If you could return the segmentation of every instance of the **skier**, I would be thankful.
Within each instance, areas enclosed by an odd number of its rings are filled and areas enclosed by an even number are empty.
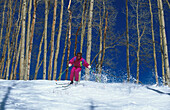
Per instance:
[[[90,69],[91,67],[86,61],[83,57],[82,59],[82,53],[76,53],[78,54],[69,61],[69,65],[67,66],[72,67],[70,66],[74,65],[71,71],[70,78],[70,82],[71,80],[70,84],[73,84],[73,78],[75,75],[75,79],[76,83],[78,83],[79,77],[79,73],[82,69],[82,66],[86,66],[85,67]]]

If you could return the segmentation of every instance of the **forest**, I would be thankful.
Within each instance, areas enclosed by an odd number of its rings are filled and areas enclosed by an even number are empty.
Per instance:
[[[38,79],[49,80],[69,80],[70,68],[68,68],[68,63],[71,58],[75,56],[77,52],[81,52],[83,54],[83,58],[92,66],[92,70],[87,69],[83,69],[82,74],[85,74],[85,80],[89,80],[90,71],[91,72],[95,73],[97,77],[95,80],[100,82],[103,74],[112,79],[116,80],[139,83],[154,83],[157,85],[161,84],[170,86],[169,54],[170,38],[167,37],[170,36],[170,2],[167,0],[0,0],[0,75],[0,79],[11,80],[34,80]]]

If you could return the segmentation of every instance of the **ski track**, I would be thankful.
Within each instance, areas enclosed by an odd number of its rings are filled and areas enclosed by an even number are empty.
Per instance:
[[[154,90],[149,89],[145,86],[127,83],[100,83],[88,81],[81,81],[79,85],[72,85],[67,88],[63,91],[62,85],[55,85],[56,81],[40,80],[28,81],[12,81],[0,80],[0,102],[1,107],[0,110],[57,110],[112,110],[170,110],[170,95],[166,94],[161,94],[154,91],[155,90],[164,91],[162,92],[168,93],[170,92],[170,88],[166,87],[162,87],[148,86]],[[68,83],[68,81],[57,81],[59,83]],[[60,87],[62,88],[55,88]]]

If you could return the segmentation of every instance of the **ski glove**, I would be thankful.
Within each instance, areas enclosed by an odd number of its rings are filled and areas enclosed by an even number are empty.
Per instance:
[[[91,66],[89,64],[88,69],[91,69]]]
[[[71,64],[67,65],[70,67],[73,65]]]

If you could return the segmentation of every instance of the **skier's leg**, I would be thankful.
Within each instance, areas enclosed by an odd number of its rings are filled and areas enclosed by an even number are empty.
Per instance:
[[[74,66],[71,71],[70,77],[70,81],[73,81],[74,74],[76,69]]]
[[[79,81],[79,73],[81,70],[81,68],[77,68],[75,71],[75,81]]]

